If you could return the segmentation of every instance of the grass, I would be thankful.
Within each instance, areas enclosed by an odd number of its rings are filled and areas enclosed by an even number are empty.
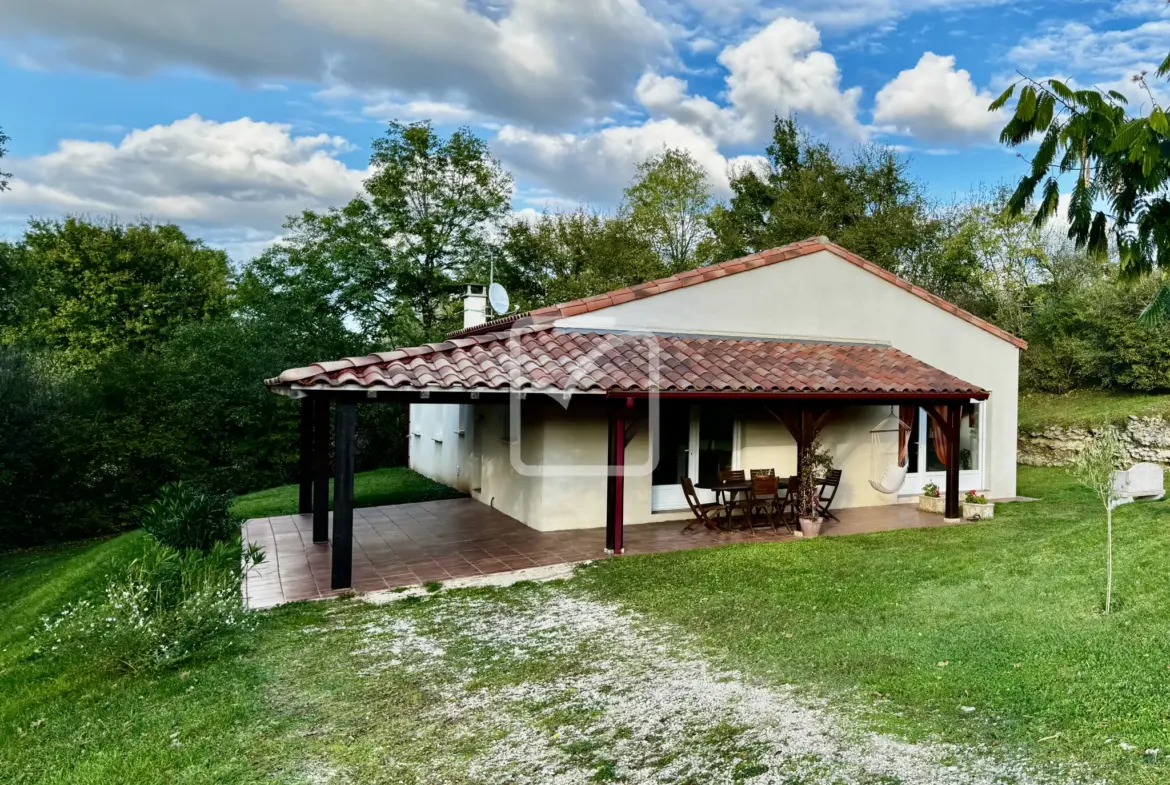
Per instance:
[[[458,491],[421,475],[406,467],[394,467],[363,472],[355,474],[354,502],[356,508],[453,498],[462,496]],[[298,512],[299,487],[295,485],[285,485],[240,496],[235,499],[232,508],[233,512],[246,518],[256,518],[295,514]],[[329,480],[331,497],[333,481]]]
[[[755,544],[609,560],[589,568],[571,585],[574,590],[639,611],[652,621],[675,624],[695,634],[712,660],[774,682],[799,684],[865,710],[875,728],[917,739],[932,734],[951,741],[1026,751],[1040,759],[1085,761],[1119,785],[1149,785],[1170,781],[1170,765],[1141,751],[1155,747],[1170,755],[1170,573],[1164,568],[1170,547],[1170,503],[1128,504],[1115,514],[1116,611],[1103,617],[1104,521],[1089,495],[1071,485],[1061,470],[1022,468],[1019,492],[1045,501],[998,507],[996,520],[968,526],[774,544]],[[100,676],[81,661],[52,666],[35,653],[38,618],[102,586],[107,571],[137,554],[143,535],[133,533],[101,542],[0,556],[0,781],[7,783],[239,783],[324,781],[415,782],[398,764],[427,762],[438,748],[467,757],[485,740],[460,734],[463,722],[425,719],[449,687],[392,666],[371,677],[361,652],[371,629],[393,644],[395,621],[430,607],[435,620],[456,594],[404,599],[382,608],[355,601],[300,603],[263,614],[246,647],[170,672]],[[517,658],[502,648],[482,680],[503,684],[564,677],[589,660],[588,650],[561,659]],[[520,600],[539,588],[519,586],[477,596]]]
[[[1074,426],[1091,427],[1106,423],[1119,424],[1129,416],[1162,416],[1170,419],[1170,395],[1153,395],[1130,393],[1110,393],[1099,391],[1079,390],[1064,394],[1055,394],[1031,392],[1021,393],[1019,405],[1019,428],[1022,432],[1037,431],[1047,426]]]
[[[1170,780],[1170,766],[1145,759],[1141,751],[1158,748],[1170,754],[1170,730],[1165,707],[1170,704],[1170,576],[1164,567],[1170,547],[1170,503],[1126,505],[1115,516],[1116,613],[1103,617],[1104,513],[1059,470],[1021,468],[1019,492],[1045,501],[999,506],[995,520],[977,525],[800,542],[789,548],[751,545],[614,560],[586,574],[592,589],[601,595],[702,634],[717,657],[781,680],[809,684],[876,703],[877,726],[914,736],[940,732],[948,740],[1028,748],[1041,755],[1087,761],[1114,773],[1111,782],[1152,783]]]

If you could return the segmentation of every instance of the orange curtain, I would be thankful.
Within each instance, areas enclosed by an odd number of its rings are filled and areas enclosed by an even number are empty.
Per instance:
[[[947,406],[935,406],[933,411],[937,417],[934,422],[933,435],[933,442],[936,454],[945,467],[948,465],[948,451],[950,446],[947,440],[944,430],[938,423],[947,421]]]
[[[914,421],[917,416],[918,407],[910,405],[903,405],[899,407],[899,419],[905,428],[900,429],[899,440],[898,465],[900,466],[906,463],[908,456],[908,450]]]

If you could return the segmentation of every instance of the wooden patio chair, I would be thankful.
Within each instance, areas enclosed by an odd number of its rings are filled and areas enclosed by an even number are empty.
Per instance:
[[[762,476],[768,476],[775,477],[775,468],[764,468],[762,469],[754,469],[750,470],[750,475],[753,480],[757,477]]]
[[[718,513],[726,510],[725,505],[720,502],[712,502],[704,503],[699,500],[692,481],[689,477],[682,477],[681,482],[686,500],[695,518],[684,527],[683,532],[689,531],[697,523],[702,523],[708,530],[719,530],[718,519]]]
[[[830,507],[834,499],[841,481],[842,471],[838,469],[831,469],[820,483],[817,502],[818,508],[823,516],[839,522],[839,519],[830,511]]]
[[[790,476],[786,486],[786,495],[781,499],[779,507],[779,513],[781,520],[788,528],[790,532],[794,532],[793,525],[798,522],[798,514],[797,501],[800,483],[799,476]]]
[[[741,482],[746,480],[746,476],[744,470],[729,470],[719,470],[718,476],[720,482]],[[729,493],[725,496],[726,492],[717,490],[716,493],[716,501],[726,506],[729,519],[733,507],[738,507],[735,503],[736,499],[734,494]]]
[[[773,472],[772,475],[762,474],[753,476],[751,489],[747,506],[747,523],[749,530],[755,534],[757,522],[757,514],[762,514],[774,532],[778,532],[776,525],[776,519],[781,501],[778,481]]]

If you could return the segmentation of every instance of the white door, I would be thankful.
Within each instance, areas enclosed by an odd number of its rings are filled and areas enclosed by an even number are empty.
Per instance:
[[[935,483],[941,490],[945,490],[945,469],[934,447],[935,424],[923,408],[919,408],[917,418],[912,427],[908,457],[910,470],[898,495],[918,495],[927,483]],[[986,401],[963,403],[960,425],[960,460],[959,487],[961,491],[985,489],[983,468],[986,460],[986,447],[985,430],[982,426],[985,418]]]
[[[660,405],[658,434],[655,442],[657,459],[652,475],[651,511],[674,511],[688,508],[681,484],[681,477],[690,477],[697,487],[717,481],[719,470],[738,467],[739,424],[731,407],[716,405],[689,405],[663,400]],[[696,489],[701,502],[715,501],[714,492]]]

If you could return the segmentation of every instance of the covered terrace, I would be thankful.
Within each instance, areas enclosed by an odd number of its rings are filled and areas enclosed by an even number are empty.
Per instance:
[[[558,328],[551,324],[526,324],[504,331],[452,338],[446,342],[292,369],[266,382],[273,392],[301,399],[301,456],[300,517],[249,524],[249,534],[268,534],[281,560],[281,536],[294,550],[293,537],[302,538],[306,564],[315,560],[319,568],[300,575],[300,585],[322,591],[320,571],[324,550],[311,547],[329,542],[329,590],[381,588],[393,580],[427,580],[426,570],[400,569],[392,575],[365,568],[368,553],[394,549],[376,524],[394,522],[392,539],[408,538],[395,510],[355,511],[353,507],[355,406],[392,402],[425,404],[498,402],[511,404],[519,412],[534,395],[549,395],[564,401],[584,397],[604,408],[608,424],[604,550],[598,529],[537,533],[505,525],[488,506],[465,501],[452,542],[488,540],[514,563],[623,553],[645,535],[648,542],[704,543],[709,536],[728,541],[745,535],[702,535],[679,541],[681,524],[671,523],[672,534],[658,534],[663,523],[625,527],[626,450],[635,434],[644,429],[656,443],[657,408],[661,400],[684,400],[694,404],[761,408],[781,422],[795,441],[798,456],[833,417],[846,407],[882,405],[926,411],[947,444],[945,517],[925,520],[902,504],[879,508],[894,525],[884,526],[877,512],[853,511],[869,525],[853,524],[858,531],[959,521],[959,428],[962,405],[989,397],[984,390],[883,344],[827,343],[710,336],[614,333]],[[494,536],[494,526],[527,541],[549,538],[532,554],[507,554],[508,538]],[[483,552],[481,562],[514,566],[480,542],[467,550]],[[448,555],[452,565],[475,564],[455,548]],[[849,510],[842,510],[840,534],[850,531]],[[329,475],[334,477],[333,515],[329,513]],[[450,572],[437,557],[431,573]],[[413,527],[424,539],[432,536],[423,528]],[[355,539],[361,566],[355,570]],[[336,458],[330,468],[331,440]]]

